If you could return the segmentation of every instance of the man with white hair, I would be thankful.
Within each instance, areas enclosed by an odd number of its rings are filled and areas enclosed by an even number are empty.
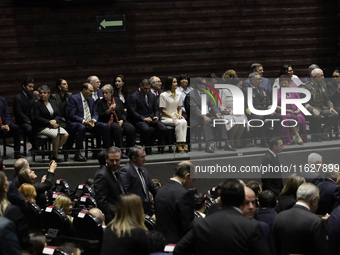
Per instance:
[[[283,211],[276,216],[273,227],[273,236],[276,250],[278,254],[327,254],[326,231],[325,226],[321,218],[315,215],[318,206],[319,198],[319,189],[314,185],[310,183],[305,183],[300,185],[296,193],[298,201],[296,203],[290,210]]]
[[[90,83],[93,87],[93,92],[92,97],[94,100],[95,102],[97,99],[101,99],[103,97],[103,93],[100,89],[101,82],[97,76],[89,76],[87,79],[87,83]]]
[[[322,156],[319,154],[315,153],[311,153],[308,157],[308,166],[305,166],[302,173],[301,174],[305,179],[307,183],[312,183],[315,185],[317,185],[323,181],[322,177],[319,172],[320,172],[322,165]]]
[[[154,94],[158,101],[159,101],[159,95],[164,92],[161,88],[162,83],[160,78],[156,76],[152,76],[149,80],[151,87],[150,91]]]
[[[312,79],[301,87],[305,88],[310,91],[311,95],[311,99],[304,105],[307,109],[312,115],[310,119],[310,130],[312,134],[312,142],[325,140],[329,140],[326,134],[331,132],[333,126],[338,117],[338,114],[329,98],[326,85],[324,82],[324,74],[322,70],[316,67],[311,74]],[[321,129],[321,121],[322,115],[325,119],[325,123]]]

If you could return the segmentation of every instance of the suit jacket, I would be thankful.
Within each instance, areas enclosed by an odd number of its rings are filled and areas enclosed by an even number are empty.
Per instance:
[[[168,183],[160,188],[155,199],[155,208],[157,223],[157,229],[162,232],[166,240],[166,244],[173,243],[177,243],[190,229],[194,219],[194,214],[193,197],[192,193],[185,188],[179,183],[171,179]]]
[[[258,210],[257,214],[256,219],[267,224],[270,228],[271,229],[272,229],[274,220],[277,214],[273,209],[269,208],[266,208],[262,209],[262,208]]]
[[[278,214],[275,219],[273,229],[274,241],[276,249],[278,255],[299,254],[303,254],[307,255],[314,254],[327,254],[326,233],[325,226],[321,218],[317,216],[301,205],[294,205],[294,207]]]
[[[10,112],[8,106],[7,100],[3,97],[0,97],[0,114],[2,119],[3,125],[11,125],[11,119]]]
[[[97,112],[99,117],[98,120],[99,122],[108,123],[111,117],[111,113],[109,114],[106,112],[109,108],[107,101],[103,98],[101,99],[96,101],[97,107]],[[124,106],[122,102],[118,97],[114,97],[115,102],[116,106],[116,110],[115,111],[119,120],[124,120],[122,121],[126,122],[126,113],[124,110]]]
[[[13,111],[15,118],[16,124],[20,125],[25,124],[31,124],[31,109],[33,105],[33,104],[36,100],[36,96],[32,93],[29,93],[27,98],[23,92],[21,92],[15,96],[13,104]]]
[[[279,213],[282,211],[289,209],[293,207],[297,201],[296,199],[296,195],[295,194],[292,194],[288,195],[279,195],[278,198],[278,205],[275,210],[278,214]]]
[[[340,239],[340,227],[339,229],[340,221],[340,206],[337,206],[332,212],[330,215],[330,216],[327,221],[327,225],[328,237],[330,248],[330,254],[333,255],[338,255],[339,253],[339,247],[338,243]]]
[[[174,251],[174,255],[185,254],[205,255],[210,254],[218,255],[227,254],[239,255],[247,254],[260,255],[271,254],[261,232],[259,224],[246,218],[238,211],[232,207],[226,207],[201,220],[194,223],[193,227],[186,236],[183,237],[177,244]]]
[[[339,191],[337,187],[337,183],[334,180],[330,179],[325,179],[325,180],[317,185],[319,189],[320,193],[320,198],[317,211],[316,214],[323,215],[327,213],[331,213],[333,209],[335,204],[338,202],[339,198]]]
[[[267,172],[267,173],[262,174],[261,178],[263,190],[269,190],[273,191],[276,196],[278,196],[283,187],[282,179],[281,174],[280,172],[272,173]],[[272,153],[268,150],[262,160],[261,165],[266,167],[270,166],[275,167],[275,166],[280,167],[280,163],[278,159],[274,157]]]
[[[40,100],[39,100],[33,104],[32,111],[32,117],[33,127],[35,131],[35,132],[39,132],[44,129],[47,128],[51,128],[51,126],[49,122],[51,120],[56,120],[58,124],[60,122],[62,118],[59,107],[58,106],[56,102],[52,99],[50,102],[54,112],[52,116],[50,114],[44,102]]]
[[[128,162],[125,166],[121,168],[119,172],[121,177],[122,183],[126,192],[136,194],[140,196],[143,202],[144,201],[149,202],[150,200],[147,201],[146,196],[144,192],[141,180],[134,167],[132,163]],[[155,198],[159,188],[155,185],[149,176],[148,170],[144,167],[141,167],[143,177],[145,181],[147,192],[148,194],[149,190]],[[149,198],[149,193],[148,196]]]
[[[14,223],[10,220],[2,216],[0,216],[0,250],[2,255],[22,255],[21,250],[16,233],[16,231]]]
[[[149,91],[147,95],[148,101],[148,105],[146,104],[145,97],[141,92],[140,90],[136,90],[128,99],[128,115],[132,122],[135,123],[139,122],[144,121],[145,118],[150,117],[152,118],[157,117],[160,119],[160,115],[159,108],[155,95],[153,94]]]
[[[83,123],[84,117],[84,111],[82,99],[80,92],[76,94],[72,95],[69,99],[67,103],[67,111],[68,119],[67,123],[71,125],[72,125],[72,121],[73,122]],[[96,108],[96,105],[93,99],[94,98],[89,97],[91,98],[87,99],[88,104],[91,115],[91,119],[98,121],[98,116]]]
[[[9,181],[9,189],[7,193],[7,198],[10,202],[11,204],[15,205],[24,213],[27,211],[28,207],[28,206],[24,198],[19,192],[17,186],[11,181]]]
[[[101,89],[100,88],[97,92],[98,99],[97,100],[104,98],[103,97],[103,93]],[[92,97],[94,100],[93,94]]]
[[[333,81],[328,83],[327,84],[327,89],[329,97],[329,98],[332,102],[335,108],[336,107],[340,107],[340,91],[339,93],[337,89],[338,87]]]
[[[191,95],[190,96],[190,102],[189,100],[190,108],[190,112],[191,120],[190,125],[193,126],[199,125],[204,123],[203,116],[201,113],[202,102],[201,97],[196,89],[191,90],[187,96]],[[208,115],[211,114],[215,117],[217,113],[221,113],[220,112],[218,108],[215,104],[212,99],[208,94],[207,96],[207,105],[210,109],[210,111]]]
[[[106,165],[102,165],[97,171],[94,178],[94,189],[96,193],[95,196],[98,206],[102,211],[105,215],[106,221],[107,225],[114,217],[116,210],[115,204],[117,199],[122,193],[119,188],[118,184],[113,174]],[[119,179],[120,183],[122,181]]]
[[[29,239],[30,241],[29,234],[29,229],[27,221],[24,215],[18,207],[12,204],[8,205],[5,211],[3,216],[7,218],[12,221],[15,225],[16,231],[18,238],[19,243],[22,249],[26,249],[30,246]]]
[[[252,89],[252,104],[255,109],[260,110],[268,110],[268,108],[271,104],[271,100],[270,96],[267,92],[263,87],[258,87],[258,90],[253,88]],[[244,105],[245,105],[244,109],[246,110],[249,108],[248,103],[248,87],[246,87],[243,89],[244,97]],[[254,114],[250,115],[251,116]]]
[[[72,94],[71,92],[66,92],[65,97],[66,102],[63,101],[61,96],[60,93],[56,93],[51,95],[51,99],[54,99],[56,102],[59,108],[61,114],[65,121],[67,117],[66,112],[66,104],[69,98]]]
[[[323,182],[323,179],[319,172],[317,172],[317,170],[309,166],[309,171],[303,171],[303,172],[299,174],[304,177],[307,183],[312,183],[317,186],[319,183]]]

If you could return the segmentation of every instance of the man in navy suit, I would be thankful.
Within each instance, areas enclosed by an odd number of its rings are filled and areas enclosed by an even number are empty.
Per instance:
[[[76,153],[74,159],[76,161],[80,161],[84,162],[88,160],[80,154],[80,152],[83,148],[83,143],[84,137],[86,132],[94,133],[101,136],[103,141],[103,148],[109,148],[109,129],[108,125],[104,123],[98,122],[98,115],[96,109],[96,105],[92,97],[93,91],[93,86],[88,83],[84,83],[81,88],[81,92],[77,94],[72,95],[69,99],[67,103],[67,109],[68,117],[67,126],[71,137],[76,140]]]
[[[337,179],[339,175],[336,168],[336,165],[331,165],[328,167],[333,167],[328,169],[329,170],[324,173],[325,180],[317,185],[320,191],[320,200],[318,206],[318,208],[316,214],[320,215],[324,215],[329,214],[331,213],[334,207],[339,200],[339,191],[337,185]],[[326,169],[322,169],[323,171]]]
[[[152,146],[154,139],[156,130],[158,134],[158,144],[163,145],[164,141],[164,137],[167,131],[166,127],[160,120],[159,122],[160,116],[159,107],[155,95],[150,92],[150,83],[148,79],[143,79],[138,90],[131,95],[128,100],[128,113],[132,123],[141,133],[143,137],[145,145],[146,146]],[[151,154],[151,147],[146,147],[146,154],[149,155]],[[164,148],[162,148],[161,152],[164,152]]]
[[[262,192],[261,192],[259,196],[259,202],[258,200],[259,209],[257,213],[256,218],[260,221],[267,223],[271,229],[272,229],[275,217],[276,217],[277,213],[275,212],[275,208],[278,202],[277,201],[275,194],[270,190],[266,190]]]
[[[3,136],[13,136],[14,144],[14,157],[17,159],[22,157],[24,157],[20,155],[20,130],[18,125],[11,123],[11,118],[8,106],[7,101],[4,97],[0,97],[0,135]]]
[[[120,173],[122,182],[126,192],[136,194],[140,196],[143,202],[150,202],[149,190],[151,193],[155,197],[159,188],[155,185],[149,176],[148,170],[144,167],[146,159],[145,156],[146,154],[144,148],[140,146],[134,146],[129,149],[129,156],[128,154],[130,160],[125,166],[121,168]]]
[[[89,76],[87,79],[87,83],[90,83],[93,87],[93,92],[92,97],[94,100],[95,101],[102,98],[103,97],[103,93],[100,88],[101,83],[98,77],[96,76]]]

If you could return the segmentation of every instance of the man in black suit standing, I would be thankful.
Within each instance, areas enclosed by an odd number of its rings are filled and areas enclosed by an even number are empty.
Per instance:
[[[0,135],[6,137],[7,135],[13,137],[14,145],[14,158],[17,159],[23,157],[20,153],[20,130],[18,125],[12,123],[7,101],[4,97],[0,97]]]
[[[150,92],[150,83],[148,79],[143,79],[140,84],[139,90],[138,90],[131,95],[128,100],[128,113],[132,123],[141,133],[141,136],[143,136],[145,146],[149,146],[146,149],[146,154],[149,155],[151,154],[151,146],[153,146],[154,138],[157,131],[158,135],[158,144],[163,145],[164,141],[164,137],[167,131],[166,127],[160,120],[160,116],[159,107],[155,95]],[[164,148],[162,147],[160,152],[164,152]]]
[[[144,167],[146,159],[145,157],[146,155],[144,148],[140,146],[134,146],[129,149],[129,157],[130,161],[126,165],[120,169],[120,174],[122,182],[124,188],[127,193],[132,193],[136,194],[140,196],[143,202],[150,202],[149,191],[151,192],[154,197],[155,197],[159,188],[154,184],[149,175],[148,170]]]
[[[119,148],[115,147],[110,147],[107,151],[106,161],[106,165],[102,165],[97,171],[94,178],[94,189],[96,193],[95,196],[99,209],[101,209],[105,216],[105,221],[107,225],[114,217],[115,215],[116,208],[115,204],[117,199],[121,194],[125,194],[125,191],[118,170],[120,166],[121,152]]]
[[[88,160],[80,154],[80,152],[83,148],[83,142],[86,132],[90,132],[102,137],[103,144],[103,148],[109,148],[109,138],[110,134],[108,125],[106,123],[98,122],[98,114],[96,109],[96,105],[92,97],[93,91],[93,86],[88,83],[84,83],[81,88],[81,92],[76,94],[72,95],[67,102],[67,107],[68,117],[67,124],[68,130],[70,134],[70,144],[73,144],[73,139],[77,140],[76,141],[76,152],[74,158],[75,161],[79,161],[84,162]]]
[[[277,215],[274,221],[273,229],[274,241],[277,253],[278,254],[303,254],[307,255],[312,254],[327,254],[326,232],[325,225],[320,217],[314,214],[317,210],[319,199],[319,189],[314,185],[310,183],[305,183],[300,185],[297,191],[297,198],[298,202],[291,209],[283,211]]]
[[[281,164],[278,159],[277,154],[282,152],[283,148],[283,142],[281,138],[276,137],[271,139],[270,139],[268,143],[269,149],[266,153],[262,160],[261,164],[262,170],[262,174],[261,178],[263,190],[272,190],[277,197],[281,191],[283,187],[282,176],[280,171],[272,171],[275,169],[280,169]]]
[[[256,219],[263,222],[267,223],[270,228],[271,229],[272,229],[275,217],[276,217],[277,213],[275,212],[275,208],[278,202],[274,193],[270,190],[266,190],[260,193],[258,201],[259,209],[257,212]]]
[[[188,189],[192,187],[195,179],[190,174],[190,170],[194,171],[192,163],[188,161],[180,162],[176,167],[176,171],[174,177],[158,191],[155,201],[155,207],[157,223],[157,228],[164,236],[168,245],[170,243],[175,244],[188,232],[191,227],[194,217],[193,194]]]
[[[190,127],[194,128],[199,125],[202,126],[204,137],[206,143],[205,152],[210,153],[214,153],[214,151],[211,147],[210,143],[214,141],[217,133],[220,133],[220,140],[225,141],[225,150],[232,151],[237,150],[229,145],[228,138],[227,130],[225,125],[217,125],[214,128],[213,125],[214,119],[223,119],[220,112],[218,108],[213,101],[212,98],[204,93],[205,86],[203,84],[207,83],[204,79],[197,77],[192,85],[193,89],[187,96],[189,96],[187,100],[191,100],[189,102],[190,105],[188,114],[190,117]],[[202,114],[202,96],[205,94],[207,101],[207,105],[210,109],[210,113]]]
[[[245,200],[245,193],[243,185],[237,179],[229,179],[221,185],[220,192],[222,209],[215,212],[204,219],[196,222],[191,230],[177,244],[174,251],[174,255],[189,254],[201,255],[212,254],[216,255],[223,254],[245,254],[262,255],[271,254],[261,232],[259,225],[254,221],[252,221],[243,216],[241,211]]]
[[[21,92],[15,96],[13,104],[13,111],[15,118],[15,122],[26,135],[28,139],[32,146],[32,151],[39,150],[32,130],[31,115],[31,111],[33,104],[36,100],[36,96],[33,94],[34,84],[34,80],[31,78],[26,78],[22,84],[22,92]]]

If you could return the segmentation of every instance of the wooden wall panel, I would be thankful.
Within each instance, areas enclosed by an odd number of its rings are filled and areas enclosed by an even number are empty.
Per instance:
[[[0,64],[1,96],[5,96],[11,105],[14,96],[20,89],[21,80],[26,77],[33,77],[36,82],[36,87],[45,83],[54,89],[55,79],[63,78],[68,81],[71,91],[76,92],[89,75],[98,75],[103,84],[111,83],[115,74],[125,74],[131,90],[136,89],[139,81],[143,78],[157,75],[163,78],[170,75],[176,76],[183,72],[192,75],[206,75],[212,71],[220,75],[226,70],[233,68],[243,77],[248,75],[250,65],[254,62],[263,63],[266,77],[276,77],[282,64],[291,63],[297,75],[305,77],[307,67],[312,63],[318,63],[322,68],[333,69],[337,58],[338,50],[337,46],[338,26],[337,13],[338,1],[302,0],[275,1],[271,0],[182,1],[128,2],[95,1],[57,2],[52,3],[33,1],[28,5],[23,1],[5,0],[0,5]],[[106,15],[126,15],[126,32],[98,33],[96,29],[96,17]]]

